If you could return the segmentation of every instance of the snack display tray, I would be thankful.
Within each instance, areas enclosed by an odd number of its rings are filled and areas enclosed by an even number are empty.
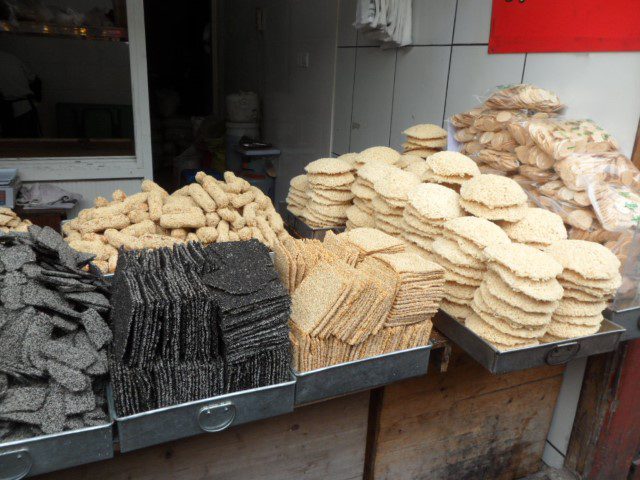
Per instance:
[[[295,405],[298,406],[370,389],[409,378],[423,375],[427,372],[432,345],[428,345],[406,350],[397,351],[360,360],[348,362],[300,373],[293,371],[296,377],[295,398]]]
[[[161,408],[124,417],[117,417],[110,388],[108,393],[110,413],[117,426],[120,451],[127,452],[170,441],[203,433],[218,432],[230,427],[276,416],[294,411],[295,379],[290,381],[263,387],[236,392],[168,407]]]
[[[280,203],[280,212],[286,225],[287,225],[296,232],[303,238],[322,240],[328,231],[332,231],[339,234],[345,230],[344,226],[335,227],[317,228],[309,226],[301,219],[292,213],[287,208],[286,203]]]
[[[459,346],[483,366],[491,372],[497,374],[523,370],[529,368],[547,365],[560,365],[565,364],[574,359],[607,352],[615,350],[625,330],[619,325],[608,320],[604,320],[600,331],[592,335],[563,341],[546,343],[535,346],[503,351],[499,350],[459,322],[450,316],[441,311],[433,318],[434,326],[442,333]]]
[[[16,480],[31,476],[45,473],[112,458],[114,454],[112,422],[104,425],[47,435],[40,436],[22,440],[0,444],[0,480]]]
[[[640,307],[631,308],[620,310],[616,310],[608,309],[604,312],[604,316],[611,321],[623,327],[626,331],[622,334],[621,341],[634,340],[640,338]]]

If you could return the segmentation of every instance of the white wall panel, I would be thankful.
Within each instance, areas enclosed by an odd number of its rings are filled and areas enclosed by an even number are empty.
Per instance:
[[[337,50],[334,94],[333,105],[333,123],[332,146],[331,151],[338,154],[348,153],[349,149],[351,128],[351,121],[356,53],[356,48],[339,48]]]
[[[453,22],[456,6],[456,0],[414,0],[412,12],[412,36],[414,45],[443,44],[450,44],[452,39],[453,29]]]
[[[396,51],[376,48],[358,48],[356,55],[356,66],[350,151],[360,151],[373,145],[389,145],[389,139],[393,93],[394,74],[396,59]]]
[[[458,0],[454,38],[454,43],[488,43],[489,39],[491,18],[492,0]]]
[[[453,46],[449,77],[449,84],[446,102],[446,119],[453,114],[463,112],[481,103],[480,97],[485,95],[499,85],[517,83],[521,81],[525,54],[511,54],[491,55],[487,54],[487,46]]]
[[[400,149],[405,136],[400,133],[408,127],[418,123],[434,123],[440,125],[443,117],[445,100],[447,76],[451,46],[439,46],[437,47],[412,47],[398,51],[395,82],[391,134],[391,147]]]
[[[591,118],[612,134],[619,142],[624,153],[630,156],[634,143],[640,109],[640,52],[606,52],[596,53],[528,54],[524,81],[538,85],[558,93],[562,101],[568,105],[565,115],[571,118]]]

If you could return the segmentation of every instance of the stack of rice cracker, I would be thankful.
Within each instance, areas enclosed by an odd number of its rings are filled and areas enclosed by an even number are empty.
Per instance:
[[[307,175],[304,174],[293,177],[290,183],[290,188],[286,200],[288,210],[295,215],[302,218],[308,202],[309,200],[309,185]]]
[[[384,177],[378,177],[374,183],[374,190],[376,195],[372,200],[376,228],[393,235],[398,235],[402,232],[403,226],[403,213],[408,199],[407,195],[413,188],[420,184],[418,177],[412,173],[400,169],[395,167],[389,167],[386,171]]]
[[[280,252],[276,251],[276,267],[281,275],[299,277],[301,281],[293,286],[292,296],[291,337],[294,348],[294,360],[298,371],[308,371],[326,366],[428,344],[432,325],[430,320],[442,298],[445,271],[441,267],[414,254],[405,252],[403,242],[377,230],[362,228],[335,236],[330,233],[324,243],[314,240],[301,240],[283,243],[285,248],[296,250],[285,262],[279,261]],[[286,263],[295,263],[293,273]],[[297,269],[302,263],[304,271],[299,275]],[[298,257],[291,262],[292,255]]]
[[[434,240],[443,235],[443,225],[448,220],[463,216],[464,212],[459,205],[459,195],[455,191],[441,185],[428,183],[416,185],[407,195],[408,201],[403,213],[403,220],[401,236],[408,242],[423,250],[427,255],[431,253]]]
[[[441,306],[443,311],[462,321],[473,313],[470,305],[476,290],[480,285],[483,277],[486,272],[484,249],[490,245],[510,244],[509,238],[499,226],[485,219],[471,216],[455,218],[446,222],[443,226],[443,236],[434,242],[433,249],[434,260],[444,266],[446,283],[444,288],[445,294]]]
[[[372,202],[377,195],[374,189],[375,182],[385,178],[386,173],[392,169],[391,165],[378,161],[373,161],[364,164],[358,169],[356,178],[352,186],[353,200],[353,206],[347,210],[347,214],[349,223],[346,228],[371,227],[375,227],[375,211]]]
[[[344,226],[347,218],[346,211],[351,204],[353,197],[351,187],[355,179],[353,172],[354,168],[350,162],[334,158],[323,158],[310,163],[305,167],[309,188],[309,200],[306,206],[304,216],[308,224],[313,227],[321,227]]]
[[[409,128],[402,133],[407,136],[406,142],[402,145],[405,153],[409,153],[420,157],[425,158],[446,148],[447,144],[447,132],[439,126],[432,124],[419,124]]]
[[[552,316],[564,292],[557,278],[562,271],[562,265],[549,254],[529,246],[515,243],[490,245],[484,251],[488,270],[484,276],[479,288],[475,291],[471,307],[473,313],[466,318],[465,325],[500,350],[504,350],[537,345],[544,337],[551,322]]]
[[[616,256],[607,248],[597,243],[580,240],[564,240],[553,243],[546,251],[565,268],[558,278],[565,292],[553,316],[545,337],[545,341],[554,341],[594,334],[599,330],[603,319],[602,312],[606,307],[607,301],[621,285],[620,263]]]
[[[500,220],[510,222],[516,222],[524,217],[528,196],[517,182],[507,177],[491,174],[482,174],[464,182],[460,189],[460,204],[462,208],[472,215],[494,221]]]

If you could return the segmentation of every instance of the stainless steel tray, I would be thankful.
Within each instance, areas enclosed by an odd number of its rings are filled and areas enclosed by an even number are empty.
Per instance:
[[[320,228],[315,228],[308,225],[301,219],[292,213],[287,208],[286,203],[280,203],[280,213],[286,225],[287,225],[294,230],[303,238],[322,240],[328,231],[332,231],[339,234],[345,230],[344,226]]]
[[[626,331],[622,334],[621,341],[634,340],[640,338],[640,307],[635,307],[622,310],[618,310],[608,309],[604,312],[604,316],[611,321],[623,327]]]
[[[218,396],[123,417],[116,416],[112,395],[109,388],[109,398],[110,412],[117,426],[120,451],[126,452],[186,437],[209,432],[218,432],[234,426],[280,415],[293,411],[295,379],[287,382]]]
[[[546,343],[535,346],[504,351],[500,351],[459,322],[450,316],[441,311],[433,319],[434,326],[442,333],[459,346],[491,372],[496,374],[523,370],[529,368],[547,365],[558,365],[565,364],[573,359],[608,352],[616,349],[624,330],[621,326],[604,319],[600,332],[593,335],[557,342]]]
[[[0,480],[14,480],[45,473],[112,458],[114,454],[113,445],[113,435],[112,422],[101,426],[91,427],[56,434],[40,436],[18,441],[0,444]]]
[[[370,389],[405,379],[423,375],[427,372],[432,345],[428,345],[411,349],[399,351],[364,359],[335,365],[306,372],[298,373],[294,371],[296,377],[295,400],[295,406],[306,404]]]

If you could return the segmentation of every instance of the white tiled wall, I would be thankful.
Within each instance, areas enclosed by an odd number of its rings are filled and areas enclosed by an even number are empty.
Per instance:
[[[338,54],[335,83],[332,152],[337,155],[352,151],[358,151],[373,145],[389,145],[398,149],[402,141],[401,131],[412,124],[423,122],[440,124],[452,114],[466,110],[478,104],[481,97],[498,85],[529,82],[557,92],[563,101],[569,105],[565,115],[575,118],[591,118],[608,130],[618,139],[625,154],[631,155],[640,113],[640,52],[488,55],[487,50],[491,18],[491,0],[413,0],[413,46],[385,52],[354,33],[355,0],[340,0],[338,24]],[[351,106],[345,105],[351,98]]]

